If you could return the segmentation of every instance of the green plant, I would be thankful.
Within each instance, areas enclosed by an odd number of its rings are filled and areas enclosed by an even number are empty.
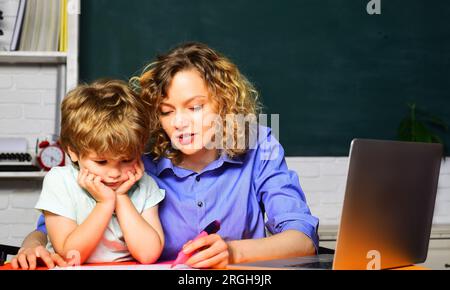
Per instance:
[[[444,156],[446,156],[447,150],[445,142],[437,132],[445,134],[449,132],[449,126],[441,118],[434,115],[421,109],[419,109],[415,103],[408,103],[409,113],[401,122],[398,129],[398,139],[402,141],[433,143],[441,143],[444,147]]]

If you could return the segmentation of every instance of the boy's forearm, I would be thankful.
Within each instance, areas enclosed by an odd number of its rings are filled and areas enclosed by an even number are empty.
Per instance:
[[[47,235],[40,231],[38,231],[36,230],[27,235],[22,244],[21,248],[31,248],[39,246],[41,246],[45,247],[48,241],[47,239]]]
[[[287,258],[301,256],[306,256],[315,255],[315,248],[311,239],[301,232],[293,230],[289,230],[266,238],[250,240],[237,240],[228,242],[230,254],[230,264],[242,263],[266,260]]]
[[[58,254],[69,259],[73,257],[71,251],[77,251],[80,255],[80,264],[84,263],[97,246],[103,236],[104,232],[110,221],[114,210],[114,203],[97,203],[94,209],[85,221],[76,228],[66,239],[62,247],[62,252]]]
[[[163,243],[158,233],[138,212],[127,195],[122,195],[117,197],[116,206],[116,214],[129,250],[133,257],[141,263],[148,264],[155,262],[159,257],[162,251]]]

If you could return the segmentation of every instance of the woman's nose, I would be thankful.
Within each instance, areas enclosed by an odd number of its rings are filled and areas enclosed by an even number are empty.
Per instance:
[[[181,130],[185,128],[189,125],[189,120],[188,116],[184,113],[178,113],[175,116],[174,120],[173,118],[173,125],[177,130]]]

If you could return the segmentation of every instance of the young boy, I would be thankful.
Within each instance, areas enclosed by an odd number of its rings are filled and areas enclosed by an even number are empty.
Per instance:
[[[62,103],[61,132],[60,144],[71,159],[72,165],[53,168],[45,177],[42,192],[36,208],[43,211],[51,244],[47,247],[75,264],[124,261],[135,259],[141,263],[153,263],[160,257],[164,243],[163,232],[158,215],[158,204],[164,197],[164,191],[158,188],[154,180],[144,173],[141,157],[149,135],[149,127],[150,123],[147,105],[122,81],[97,81],[90,85],[81,85],[69,93]]]

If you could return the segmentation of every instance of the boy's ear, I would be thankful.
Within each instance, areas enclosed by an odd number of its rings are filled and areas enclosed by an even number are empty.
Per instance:
[[[67,150],[71,160],[73,161],[71,162],[78,162],[79,159],[77,154],[74,152],[72,150],[69,146],[67,149]]]

